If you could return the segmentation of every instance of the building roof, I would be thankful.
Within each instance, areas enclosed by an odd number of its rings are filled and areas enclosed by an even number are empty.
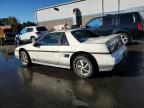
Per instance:
[[[85,1],[87,0],[78,0],[70,2],[60,4],[47,7],[38,9],[36,11],[44,10],[47,9],[54,8],[60,6],[67,5],[79,2]]]

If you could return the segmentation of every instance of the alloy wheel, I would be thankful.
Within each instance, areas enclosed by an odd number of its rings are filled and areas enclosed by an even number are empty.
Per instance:
[[[129,41],[129,39],[127,35],[125,34],[121,34],[121,38],[123,42],[123,43],[127,45]]]
[[[21,62],[23,66],[27,66],[29,63],[29,59],[27,53],[25,51],[21,51],[23,52],[20,52],[20,56]]]
[[[94,61],[93,63],[92,61],[88,55],[84,54],[83,54],[81,55],[80,55],[76,57],[75,58],[73,61],[73,68],[75,72],[79,77],[83,78],[87,78],[91,77],[94,73],[95,69],[94,65]]]

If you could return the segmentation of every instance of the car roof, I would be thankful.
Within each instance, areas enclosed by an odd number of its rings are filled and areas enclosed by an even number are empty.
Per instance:
[[[105,17],[114,16],[120,15],[133,14],[138,14],[140,12],[128,12],[124,13],[114,14],[109,14],[102,16],[92,18],[92,19]]]

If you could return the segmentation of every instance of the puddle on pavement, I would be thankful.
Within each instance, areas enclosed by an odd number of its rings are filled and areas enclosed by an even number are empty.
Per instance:
[[[1,70],[0,75],[1,73],[1,81],[0,86],[4,85],[2,89],[0,91],[0,102],[1,100],[0,104],[3,108],[6,104],[4,103],[7,101],[2,100],[2,97],[7,98],[13,102],[11,106],[17,105],[22,107],[20,108],[27,107],[24,103],[29,103],[26,105],[30,105],[29,101],[31,101],[32,106],[36,108],[50,106],[57,108],[59,107],[66,108],[94,108],[97,106],[103,106],[103,100],[105,96],[97,95],[97,92],[101,92],[103,90],[97,91],[95,88],[92,84],[85,80],[80,79],[75,76],[72,78],[70,71],[65,70],[61,69],[56,69],[43,66],[35,65],[31,67],[27,68],[21,67],[21,65],[19,61],[14,57],[13,53],[10,53],[3,51],[0,54],[0,65],[2,66],[0,70]],[[108,101],[105,105],[109,108],[113,108],[114,101],[112,95],[107,95],[107,100],[111,99],[111,101]],[[6,74],[3,76],[2,72]],[[19,103],[18,105],[16,102],[17,100]],[[56,70],[56,74],[53,74]],[[59,75],[55,75],[58,74],[63,73]],[[24,100],[24,102],[21,101]],[[6,106],[9,107],[9,105]],[[58,71],[63,71],[61,72]]]
[[[3,62],[7,63],[8,65],[13,67],[16,68],[21,67],[21,65],[18,59],[15,58],[13,50],[11,50],[3,49],[2,51],[1,49],[0,56],[0,61]]]
[[[37,104],[38,102],[39,104],[39,105],[44,107],[42,103],[46,103],[44,104],[47,105],[53,104],[71,108],[75,107],[88,108],[93,108],[97,107],[102,106],[101,108],[106,108],[104,107],[110,108],[114,108],[115,101],[113,96],[110,91],[103,88],[104,89],[96,89],[99,88],[99,84],[97,87],[96,87],[88,81],[81,79],[76,79],[72,80],[70,79],[66,79],[58,78],[54,76],[50,76],[46,75],[36,72],[37,68],[34,73],[27,68],[23,68],[18,71],[20,78],[26,85],[30,85],[31,87],[31,91],[29,95],[36,97],[39,97],[35,100]]]

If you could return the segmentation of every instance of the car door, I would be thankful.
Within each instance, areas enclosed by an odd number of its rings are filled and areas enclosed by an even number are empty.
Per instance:
[[[29,51],[30,53],[31,58],[34,62],[47,64],[55,64],[55,66],[58,62],[59,56],[59,49],[62,33],[60,32],[55,33],[57,32],[53,33],[50,33],[45,36],[35,43],[31,51]]]
[[[100,36],[106,36],[112,34],[115,27],[115,21],[114,16],[110,15],[102,17],[92,19],[92,20],[88,22],[87,26],[89,29],[90,30],[96,34]]]
[[[115,20],[114,16],[110,15],[108,15],[104,17],[103,16],[102,25],[99,29],[99,30],[101,34],[101,35],[105,36],[110,35],[112,34],[114,29],[115,29],[116,25],[115,27]]]

